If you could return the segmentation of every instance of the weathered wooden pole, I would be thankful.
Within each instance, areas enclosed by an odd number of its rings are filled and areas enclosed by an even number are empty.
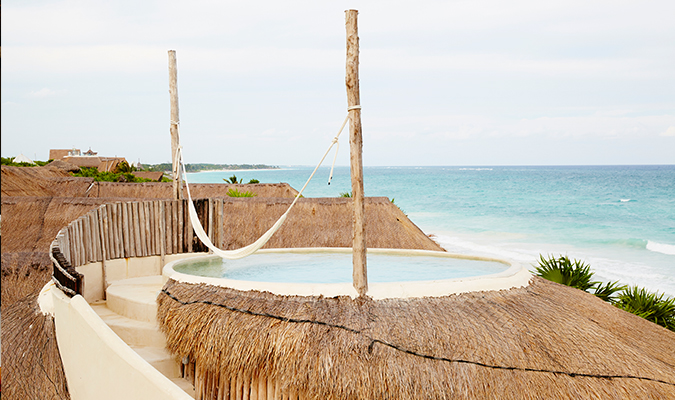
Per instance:
[[[361,115],[358,68],[359,64],[359,43],[357,22],[358,10],[346,10],[346,19],[347,49],[346,74],[346,84],[350,122],[350,159],[352,194],[352,201],[354,213],[353,226],[353,285],[360,296],[364,296],[368,290],[366,252],[365,223],[365,214],[363,181],[362,148]]]
[[[177,71],[176,54],[175,50],[168,50],[169,62],[169,82],[170,104],[171,109],[170,114],[171,154],[173,181],[173,199],[177,200],[182,198],[182,189],[179,166],[176,158],[176,154],[179,144],[179,135],[178,131],[179,117],[178,97],[177,88]]]

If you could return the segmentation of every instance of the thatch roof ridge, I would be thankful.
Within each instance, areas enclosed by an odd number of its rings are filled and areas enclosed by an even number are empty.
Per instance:
[[[299,390],[309,398],[509,398],[670,398],[675,394],[675,333],[612,306],[586,293],[534,277],[528,287],[500,291],[468,293],[437,298],[372,300],[364,299],[281,296],[169,281],[158,298],[160,327],[166,333],[169,350],[182,357],[189,356],[204,368],[230,376],[263,373]]]

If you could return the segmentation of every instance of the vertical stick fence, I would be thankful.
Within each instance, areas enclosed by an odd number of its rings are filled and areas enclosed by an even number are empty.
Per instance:
[[[50,254],[54,266],[53,279],[60,288],[69,295],[82,294],[83,276],[77,272],[76,267],[96,262],[102,262],[104,287],[106,283],[105,264],[106,260],[135,257],[160,256],[163,266],[165,256],[180,253],[204,252],[208,249],[197,239],[189,222],[187,199],[181,200],[160,200],[104,204],[73,221],[59,232],[51,245]],[[201,224],[214,242],[222,245],[223,229],[223,199],[198,199],[194,201]]]

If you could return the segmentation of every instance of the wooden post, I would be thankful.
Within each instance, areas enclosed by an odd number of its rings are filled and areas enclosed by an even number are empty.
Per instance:
[[[358,10],[346,10],[347,51],[346,74],[346,83],[350,121],[350,160],[353,208],[354,212],[353,227],[353,285],[360,296],[364,296],[368,289],[366,255],[365,218],[363,179],[361,117],[358,67],[359,63],[359,43],[357,23]]]
[[[179,134],[178,130],[179,118],[178,95],[177,90],[177,73],[176,54],[175,50],[168,50],[169,62],[169,81],[170,103],[170,116],[171,152],[173,183],[173,199],[182,199],[182,188],[179,170],[179,165],[176,159],[176,154],[179,143]]]
[[[167,237],[166,228],[166,220],[165,201],[161,200],[159,203],[159,219],[159,236],[160,244],[159,242],[160,258],[160,268],[159,275],[161,275],[165,263],[166,249],[166,235]]]
[[[99,226],[100,238],[100,242],[102,258],[101,262],[102,274],[102,281],[103,299],[106,299],[107,280],[106,261],[106,242],[105,237],[107,233],[104,224],[104,219],[103,214],[105,210],[105,206],[100,206],[97,211],[98,222]]]

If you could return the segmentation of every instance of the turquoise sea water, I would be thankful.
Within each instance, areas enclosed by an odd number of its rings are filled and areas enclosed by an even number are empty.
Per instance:
[[[675,165],[662,166],[572,166],[548,167],[364,167],[364,183],[366,196],[389,196],[425,233],[435,235],[435,239],[449,251],[469,254],[505,257],[533,264],[540,254],[563,254],[589,262],[599,280],[617,280],[629,284],[636,284],[675,296]],[[333,197],[350,190],[349,167],[336,167],[332,185],[326,185],[330,169],[322,167],[305,191],[305,197]],[[313,168],[309,167],[288,167],[276,170],[234,171],[236,175],[246,181],[254,177],[264,183],[286,182],[300,190]],[[190,173],[187,179],[192,183],[219,183],[233,171]]]

